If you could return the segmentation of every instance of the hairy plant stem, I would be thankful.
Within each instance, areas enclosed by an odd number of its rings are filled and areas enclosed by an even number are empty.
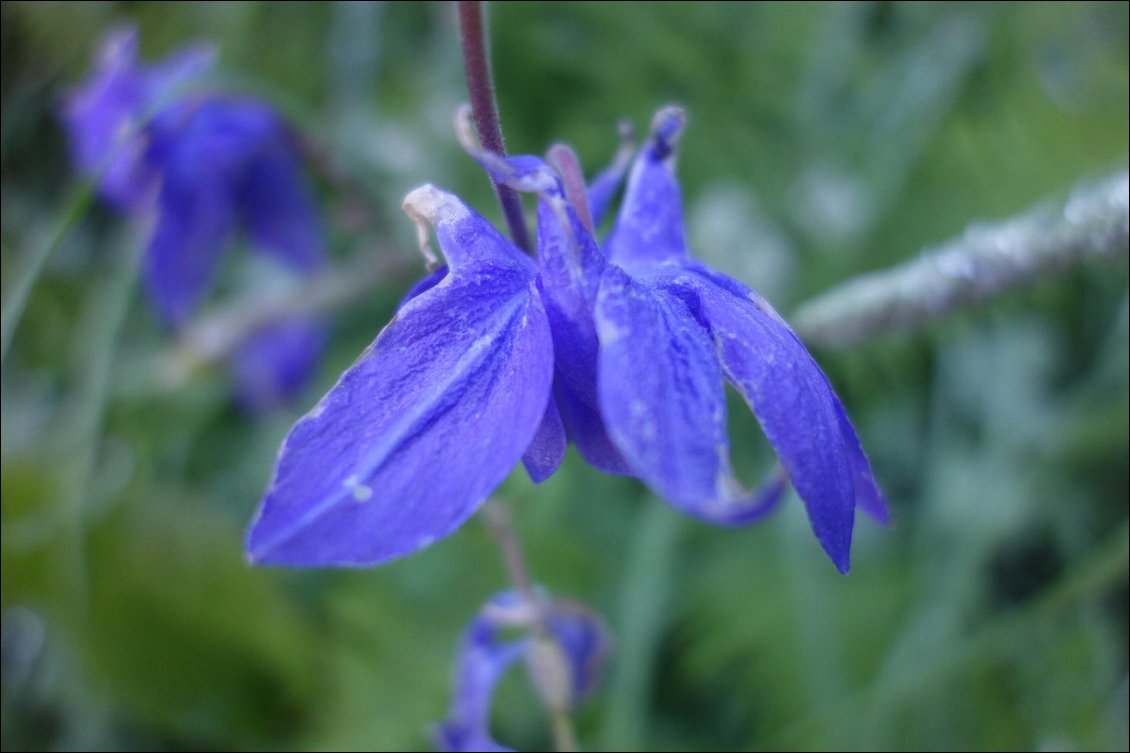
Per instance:
[[[457,3],[463,56],[469,96],[476,127],[482,148],[502,156],[506,155],[492,78],[484,20],[483,3],[469,0],[461,0]],[[519,196],[514,190],[491,178],[513,242],[530,254],[532,247]]]

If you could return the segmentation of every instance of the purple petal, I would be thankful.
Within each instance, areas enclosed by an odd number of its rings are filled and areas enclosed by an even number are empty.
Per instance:
[[[611,437],[630,465],[645,482],[685,513],[710,519],[710,504],[730,496],[725,482],[729,474],[724,384],[713,341],[682,301],[632,279],[616,266],[608,266],[603,277],[595,312],[600,341],[599,372],[600,406]]]
[[[138,205],[150,191],[154,177],[142,160],[144,142],[137,130],[148,99],[148,86],[137,60],[137,32],[132,27],[112,31],[103,42],[96,58],[96,69],[82,85],[69,95],[63,107],[62,118],[69,134],[72,158],[78,170],[87,177],[99,178],[99,194],[120,209],[127,210]]]
[[[456,135],[463,149],[482,166],[494,180],[519,191],[539,193],[550,192],[563,197],[564,191],[560,178],[554,169],[539,157],[527,155],[505,157],[482,148],[475,135],[471,107],[465,104],[458,112],[456,118]]]
[[[634,142],[631,125],[623,124],[620,129],[621,145],[612,162],[592,179],[587,189],[589,208],[594,228],[599,228],[616,193],[622,184],[628,168],[631,164],[634,150]]]
[[[230,366],[236,403],[247,412],[258,413],[277,407],[295,396],[306,386],[316,370],[317,364],[328,338],[326,327],[321,323],[305,317],[296,317],[267,326],[247,340],[233,358]]]
[[[842,427],[842,407],[822,372],[799,339],[762,298],[751,291],[745,296],[736,295],[741,286],[732,280],[725,288],[706,275],[691,273],[671,278],[671,288],[692,292],[699,302],[702,318],[708,323],[728,378],[747,400],[805,505],[816,536],[841,572],[848,572],[856,493],[852,452]],[[865,469],[866,477],[873,484],[869,469]]]
[[[723,375],[713,339],[682,292],[631,278],[614,265],[605,271],[596,308],[596,321],[600,332],[599,385],[604,418],[613,440],[637,475],[677,508],[708,523],[731,526],[744,525],[760,519],[776,508],[783,496],[784,480],[778,477],[754,491],[745,491],[732,472],[726,428],[726,408]]]
[[[597,613],[583,604],[569,600],[559,599],[554,601],[546,616],[548,629],[568,660],[572,682],[572,703],[576,703],[591,694],[598,685],[601,672],[611,651],[612,643],[609,631]]]
[[[464,148],[498,181],[519,191],[538,193],[538,254],[540,274],[540,288],[553,333],[555,356],[555,390],[559,397],[559,407],[567,434],[587,462],[606,472],[627,475],[632,471],[609,437],[601,415],[596,385],[596,363],[599,346],[592,315],[605,260],[594,240],[566,199],[560,179],[552,167],[536,156],[501,157],[477,148],[469,134],[470,127],[466,113],[461,113],[457,125]]]
[[[150,99],[149,106],[164,104],[160,100],[179,94],[177,90],[208,71],[214,64],[217,56],[215,48],[208,44],[196,44],[175,52],[167,59],[151,66],[146,72],[146,76]]]
[[[729,504],[719,508],[717,512],[710,517],[708,522],[718,525],[733,527],[745,526],[761,521],[774,512],[784,500],[788,484],[788,477],[782,472],[772,472],[761,485],[750,491],[743,493]]]
[[[313,271],[323,264],[325,256],[323,230],[317,207],[294,154],[290,150],[290,144],[280,130],[279,139],[247,166],[240,193],[249,233],[256,248],[271,255],[292,268],[304,272]]]
[[[529,446],[544,416],[552,379],[552,344],[544,310],[534,288],[532,262],[456,198],[428,186],[411,193],[405,205],[416,221],[434,223],[451,271],[445,281],[408,303],[316,408],[296,425],[283,444],[274,479],[248,538],[251,559],[268,564],[370,566],[420,549],[457,528],[503,480]]]
[[[841,429],[849,451],[854,480],[855,498],[856,505],[875,520],[884,525],[891,525],[890,514],[884,496],[881,492],[875,479],[869,462],[856,432],[840,400],[836,397],[836,407]]]
[[[687,257],[680,191],[674,172],[675,151],[674,146],[686,120],[681,109],[668,107],[662,110],[654,117],[651,139],[641,150],[631,170],[625,195],[616,224],[605,245],[608,259],[633,274],[661,264],[681,261]]]
[[[182,324],[202,298],[215,275],[227,237],[234,224],[232,201],[228,187],[205,163],[201,163],[195,150],[185,149],[166,165],[158,201],[158,220],[146,254],[146,284],[151,299],[164,320],[171,324]]]
[[[137,58],[138,44],[136,27],[114,29],[105,39],[96,58],[96,69],[87,80],[69,96],[64,106],[62,116],[70,137],[72,156],[78,170],[88,177],[99,178],[99,194],[122,210],[136,209],[149,195],[156,181],[156,171],[145,161],[146,141],[142,126],[177,88],[205,71],[215,59],[212,50],[204,46],[187,48],[150,67],[141,66]]]
[[[499,625],[491,616],[491,603],[465,629],[460,645],[455,674],[453,698],[447,719],[436,727],[437,744],[442,750],[456,752],[484,751],[488,752],[512,750],[497,743],[490,735],[489,727],[491,702],[496,684],[505,672],[527,649],[529,641],[525,639],[504,642],[499,640]]]
[[[564,457],[567,445],[567,440],[561,416],[552,392],[549,397],[543,418],[533,439],[522,459],[528,473],[534,483],[541,483],[549,478],[558,468]]]
[[[241,202],[240,187],[250,165],[254,165],[265,147],[278,139],[280,124],[274,113],[260,103],[239,99],[216,98],[197,102],[184,102],[166,110],[152,122],[146,161],[162,172],[158,223],[147,255],[149,290],[160,313],[171,323],[181,323],[204,295],[215,274],[226,239],[235,226]],[[304,215],[291,225],[279,225],[279,233],[287,227],[305,230],[310,227]],[[306,240],[297,236],[280,242],[306,244]],[[298,213],[300,208],[292,205],[279,208]],[[274,194],[257,199],[262,207],[264,198],[278,197]]]
[[[446,276],[449,268],[445,265],[440,265],[420,279],[405,295],[397,306],[397,310],[401,309],[410,301],[431,289],[440,283]]]
[[[631,473],[630,467],[610,439],[601,414],[596,380],[599,345],[593,313],[604,263],[603,257],[591,236],[570,208],[555,208],[552,202],[561,202],[560,197],[546,197],[539,201],[538,214],[539,282],[553,334],[555,354],[555,387],[567,433],[584,459],[592,465],[607,472],[626,475]],[[571,231],[567,233],[561,219],[562,213],[568,218]]]

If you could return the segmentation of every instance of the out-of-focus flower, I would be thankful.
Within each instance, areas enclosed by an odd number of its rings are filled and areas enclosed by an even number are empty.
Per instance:
[[[307,317],[292,317],[266,326],[250,336],[232,356],[229,367],[233,380],[234,397],[237,405],[250,413],[259,413],[281,404],[300,391],[313,376],[318,356],[325,347],[328,336],[327,328],[319,322]]]
[[[176,327],[184,324],[213,284],[225,250],[238,230],[246,230],[253,249],[270,257],[301,277],[316,273],[325,263],[323,230],[314,200],[302,174],[296,144],[286,125],[268,105],[245,97],[186,91],[186,86],[208,69],[214,57],[206,47],[189,48],[156,65],[144,66],[137,59],[137,30],[125,29],[112,32],[103,44],[92,76],[69,97],[63,112],[77,169],[98,182],[99,194],[122,212],[153,215],[154,226],[145,258],[145,280],[150,299],[164,321]],[[231,365],[239,403],[254,409],[266,408],[296,392],[312,372],[326,339],[323,325],[309,318],[297,317],[271,325],[255,335]]]
[[[301,172],[295,146],[285,125],[267,105],[243,98],[215,96],[178,102],[154,117],[147,131],[149,142],[144,158],[160,176],[156,227],[148,248],[146,280],[154,303],[165,319],[177,325],[187,318],[215,278],[225,248],[237,230],[245,227],[253,248],[301,275],[310,275],[324,264],[323,234],[317,210]]]
[[[203,45],[193,46],[175,54],[162,63],[142,68],[138,60],[138,36],[135,28],[129,27],[112,30],[103,41],[95,58],[95,69],[84,84],[70,95],[64,104],[61,115],[70,137],[72,158],[77,169],[86,176],[98,180],[98,191],[103,198],[122,211],[137,209],[152,194],[160,176],[145,159],[147,119],[179,89],[211,67],[215,57],[211,48]]]
[[[452,700],[447,718],[435,730],[438,746],[444,751],[509,751],[491,737],[489,726],[491,701],[497,682],[515,662],[524,659],[533,685],[548,707],[569,710],[595,689],[611,643],[608,631],[595,613],[576,602],[557,600],[534,604],[523,599],[516,591],[506,591],[493,596],[465,629],[458,652]],[[527,630],[521,637],[505,638],[506,631]]]

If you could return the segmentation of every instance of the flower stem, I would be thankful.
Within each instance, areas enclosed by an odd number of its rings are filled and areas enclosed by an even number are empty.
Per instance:
[[[493,499],[489,499],[483,504],[482,511],[499,546],[510,578],[516,590],[527,600],[533,602],[535,598],[532,582],[524,558],[520,543],[516,535],[509,510],[501,503]]]
[[[534,589],[509,509],[503,504],[493,499],[487,499],[481,510],[500,549],[513,586],[527,603],[536,606],[542,603]],[[555,749],[563,753],[571,753],[578,750],[574,726],[567,706],[558,705],[543,698],[550,720]],[[538,640],[555,641],[545,622],[540,607],[532,630]]]
[[[479,139],[483,149],[505,156],[505,150],[490,67],[482,2],[470,0],[461,0],[457,3],[463,56],[469,96]],[[514,190],[503,185],[491,178],[513,241],[528,254],[532,248],[519,196]]]

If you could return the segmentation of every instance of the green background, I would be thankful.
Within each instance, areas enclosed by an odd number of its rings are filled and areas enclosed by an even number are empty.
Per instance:
[[[464,623],[507,579],[485,524],[477,520],[423,552],[373,571],[252,570],[244,561],[241,542],[286,431],[374,337],[422,266],[399,200],[414,186],[434,181],[497,219],[489,184],[453,141],[452,112],[466,98],[452,4],[3,3],[2,263],[5,306],[34,260],[73,221],[36,282],[2,370],[3,749],[429,749],[431,725],[445,714],[456,641]],[[859,520],[851,576],[839,576],[818,547],[795,496],[772,520],[744,531],[718,530],[681,517],[633,481],[602,476],[571,451],[559,473],[538,488],[517,470],[498,493],[514,509],[534,577],[553,593],[586,601],[606,617],[617,643],[600,690],[576,714],[587,749],[1127,749],[1127,264],[1076,269],[912,333],[816,354],[847,404],[894,510],[892,531]],[[591,170],[610,159],[620,118],[644,130],[655,108],[676,101],[690,113],[679,162],[693,253],[764,292],[786,316],[803,300],[855,275],[906,260],[977,222],[1001,219],[1122,167],[1128,155],[1128,6],[1124,3],[975,4],[501,3],[491,10],[493,61],[509,149],[536,154],[558,139],[571,142]],[[322,158],[315,179],[336,264],[371,257],[391,272],[359,302],[340,312],[316,385],[286,408],[252,419],[230,406],[223,369],[204,370],[171,389],[151,366],[171,345],[133,280],[140,230],[99,204],[85,207],[56,115],[62,96],[85,76],[100,36],[123,21],[139,24],[144,57],[154,61],[192,40],[211,40],[220,48],[220,86],[269,99],[289,115]],[[497,738],[523,750],[549,745],[546,721],[519,670],[503,683],[494,709]],[[748,410],[731,402],[734,463],[748,482],[770,467],[771,455]],[[212,303],[238,295],[259,279],[236,252]]]

